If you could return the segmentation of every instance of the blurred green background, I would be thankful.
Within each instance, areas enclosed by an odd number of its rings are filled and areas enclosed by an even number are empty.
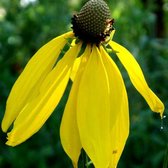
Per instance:
[[[71,18],[74,13],[79,10],[86,0],[7,0],[0,0],[0,121],[2,120],[5,109],[5,104],[7,97],[14,82],[17,78],[32,55],[44,44],[56,36],[61,34],[71,29]],[[116,31],[114,40],[128,48],[134,55],[143,69],[145,76],[150,86],[153,90],[161,99],[164,103],[167,109],[168,105],[168,0],[108,0],[112,15],[115,20],[115,26]],[[167,168],[168,156],[168,114],[167,110],[165,112],[166,118],[161,120],[158,114],[152,113],[144,100],[134,88],[130,82],[127,74],[121,64],[116,60],[117,64],[122,72],[127,88],[129,98],[130,112],[130,134],[126,146],[119,163],[118,168]],[[40,131],[24,143],[14,148],[5,145],[6,139],[6,135],[0,131],[0,168],[28,168],[32,167],[39,168],[72,168],[71,162],[62,149],[59,136],[59,128],[62,115],[69,91],[69,86],[58,107]],[[163,130],[160,129],[163,124]]]

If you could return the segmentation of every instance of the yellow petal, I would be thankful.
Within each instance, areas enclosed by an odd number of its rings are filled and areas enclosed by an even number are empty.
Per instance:
[[[5,133],[9,127],[18,115],[24,106],[31,100],[35,97],[36,97],[39,91],[38,89],[45,78],[49,72],[50,72],[54,65],[62,49],[66,43],[66,38],[69,38],[73,36],[73,32],[69,32],[65,34],[63,34],[63,35],[53,39],[37,51],[35,54],[30,60],[26,66],[24,70],[15,83],[8,98],[7,102],[5,115],[2,122],[2,129]]]
[[[97,47],[93,45],[92,52],[89,59],[82,77],[80,82],[77,100],[77,122],[79,130],[80,137],[82,145],[87,154],[93,162],[94,166],[97,168],[103,168],[108,167],[110,160],[111,156],[110,135],[110,106],[109,91],[108,80],[104,65],[103,64],[100,53]]]
[[[76,107],[77,97],[79,86],[79,85],[83,71],[85,67],[87,56],[91,54],[90,53],[91,48],[92,47],[88,46],[85,51],[83,55],[81,57],[81,63],[79,66],[79,71],[77,71],[77,74],[75,79],[74,80],[66,106],[64,111],[60,129],[60,133],[61,141],[63,147],[65,151],[71,159],[73,163],[74,167],[77,167],[78,161],[82,146],[80,141],[77,123],[76,115]]]
[[[39,130],[51,114],[59,102],[63,94],[69,79],[71,69],[74,61],[80,50],[81,46],[81,44],[79,44],[69,49],[64,56],[47,76],[41,85],[38,96],[27,104],[22,110],[19,114],[14,123],[14,126],[12,130],[8,135],[8,140],[7,144],[13,146],[17,145],[21,143],[27,139]]]
[[[72,81],[74,81],[76,74],[78,71],[79,66],[81,62],[81,57],[80,57],[76,58],[76,59],[73,66],[71,73],[71,76],[70,77]]]
[[[112,168],[116,168],[119,160],[124,148],[126,141],[128,137],[129,131],[129,117],[128,100],[126,90],[124,90],[123,99],[121,107],[121,110],[117,119],[117,121],[113,127],[111,131],[112,147],[112,154],[111,163],[109,167]]]
[[[109,88],[110,104],[110,112],[111,116],[110,120],[113,127],[114,123],[115,122],[116,122],[117,117],[121,108],[124,87],[125,87],[123,82],[122,77],[117,67],[113,61],[107,53],[103,48],[101,45],[100,50],[101,54],[104,65],[107,73],[109,84]]]
[[[139,65],[135,59],[129,51],[122,46],[113,41],[110,41],[109,44],[110,45],[112,49],[116,51],[116,54],[124,66],[127,71],[129,75],[130,79],[132,82],[134,86],[138,91],[144,98],[146,100],[152,111],[160,113],[161,117],[162,115],[164,110],[164,106],[160,99],[155,95],[149,87],[147,83],[146,82],[145,78],[141,69]]]
[[[110,57],[103,48],[103,47],[100,48],[104,66],[105,64],[107,74],[108,74],[109,83],[110,91],[110,100],[111,104],[110,109],[111,132],[111,140],[112,146],[111,151],[112,154],[110,168],[116,168],[120,157],[125,145],[129,132],[129,117],[128,102],[127,95],[124,83],[121,74],[113,60]]]

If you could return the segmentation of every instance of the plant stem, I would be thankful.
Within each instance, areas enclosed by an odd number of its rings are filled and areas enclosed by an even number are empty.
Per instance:
[[[89,158],[84,150],[82,150],[81,155],[82,157],[81,158],[82,168],[89,168],[92,163],[92,162]]]
[[[85,164],[86,164],[85,160],[85,156],[86,154],[84,150],[83,149],[81,153],[82,155],[82,168],[85,168]]]
[[[168,168],[168,145],[167,143],[166,152],[165,150],[165,155],[164,159],[163,168]]]
[[[86,164],[85,162],[86,168],[89,168],[89,159],[87,155],[85,155]]]

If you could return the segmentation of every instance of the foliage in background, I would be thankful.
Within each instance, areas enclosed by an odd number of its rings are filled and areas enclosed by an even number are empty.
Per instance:
[[[71,17],[87,1],[71,0],[47,0],[1,0],[0,3],[0,122],[4,113],[6,100],[12,85],[23,69],[25,65],[32,55],[44,44],[56,36],[70,30],[71,24],[70,25]],[[145,76],[150,86],[166,105],[168,108],[168,21],[168,0],[131,0],[127,2],[124,0],[107,0],[111,10],[112,16],[115,20],[115,26],[116,31],[114,40],[122,44],[132,52],[140,64],[145,74]],[[112,55],[120,68],[124,77],[128,92],[130,107],[130,119],[131,123],[130,134],[127,144],[119,163],[118,168],[145,168],[149,167],[156,168],[162,168],[167,161],[166,147],[168,142],[168,113],[165,111],[166,118],[161,121],[158,115],[151,112],[143,99],[132,86],[125,71],[117,59]],[[61,147],[59,136],[59,128],[64,107],[69,92],[68,88],[60,104],[53,114],[39,132],[26,142],[14,148],[5,145],[6,137],[4,133],[0,132],[0,167],[17,168],[28,168],[32,167],[41,168],[55,168],[72,167],[71,163]],[[162,124],[164,129],[160,131]]]

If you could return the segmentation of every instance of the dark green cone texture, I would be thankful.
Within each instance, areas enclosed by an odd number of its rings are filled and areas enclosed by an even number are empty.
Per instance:
[[[107,20],[110,20],[110,12],[109,8],[105,2],[104,0],[90,0],[84,5],[78,14],[74,15],[74,16],[72,19],[73,29],[76,36],[85,41],[94,43],[98,43],[103,40],[104,37],[103,34],[106,28],[107,24]]]

